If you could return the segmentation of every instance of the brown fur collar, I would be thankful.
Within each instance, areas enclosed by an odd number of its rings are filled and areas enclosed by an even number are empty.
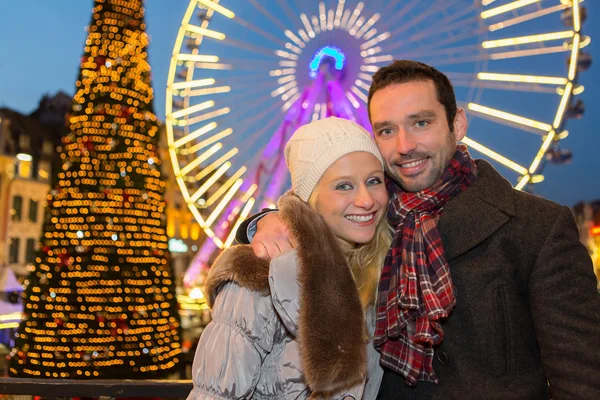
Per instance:
[[[220,286],[227,282],[235,282],[239,285],[248,289],[259,292],[265,296],[270,294],[268,278],[269,276],[269,261],[256,257],[250,245],[240,245],[231,248],[221,253],[214,263],[208,275],[204,290],[207,297],[207,303],[210,308],[213,307],[217,292]]]
[[[280,216],[286,223],[292,234],[298,240],[297,249],[299,262],[298,277],[300,288],[299,332],[297,338],[306,381],[313,392],[328,393],[349,388],[363,381],[366,375],[366,326],[357,288],[343,253],[336,238],[326,225],[323,219],[305,203],[290,192],[279,200]],[[260,292],[265,295],[269,294],[268,278],[269,266],[267,262],[255,256],[250,246],[240,245],[227,250],[216,260],[209,274],[205,288],[208,304],[212,307],[219,286],[228,281],[234,281],[241,286]]]
[[[366,326],[358,291],[345,257],[336,238],[326,225],[322,217],[296,196],[289,194],[282,197],[279,202],[281,217],[287,224],[293,236],[298,240],[297,249],[300,266],[298,276],[300,287],[299,343],[305,376],[309,386],[314,392],[332,392],[350,387],[362,381],[366,375],[366,349],[365,338]]]

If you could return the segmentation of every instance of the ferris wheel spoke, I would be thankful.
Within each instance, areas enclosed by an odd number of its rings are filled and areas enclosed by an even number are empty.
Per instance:
[[[230,160],[234,156],[238,153],[238,148],[234,148],[207,166],[203,167],[200,171],[193,176],[193,181],[196,182],[202,181],[203,179],[215,170],[219,166]],[[206,161],[208,160],[203,160]]]
[[[546,86],[517,83],[507,83],[489,82],[485,82],[474,77],[470,80],[452,80],[453,86],[457,87],[480,88],[494,90],[499,90],[519,92],[539,93],[556,94],[556,88]]]
[[[287,0],[276,0],[282,10],[288,19],[290,23],[289,25],[290,27],[294,26],[294,29],[298,29],[298,25],[296,25],[298,20],[293,11],[289,6],[287,3]]]
[[[235,182],[240,180],[240,178],[244,175],[248,168],[242,165],[236,172],[232,174],[232,176],[228,178],[226,182],[221,185],[204,203],[204,208],[209,208],[226,193],[231,186],[234,186]],[[232,195],[236,193],[233,191]]]
[[[488,55],[457,56],[439,57],[429,57],[425,56],[419,57],[419,60],[430,64],[435,67],[439,68],[450,65],[457,64],[462,64],[480,61],[484,61],[489,59]]]
[[[248,73],[231,74],[227,77],[222,78],[223,82],[228,84],[235,88],[240,87],[246,87],[250,83],[254,84],[255,88],[260,88],[259,84],[262,85],[276,85],[272,78],[267,77],[264,72],[257,72],[252,74]]]
[[[409,23],[403,24],[391,32],[391,35],[394,37],[418,24],[426,19],[431,16],[444,11],[452,7],[463,0],[436,0],[436,3],[431,5],[427,11],[420,13],[418,17],[413,18]]]
[[[234,18],[234,13],[230,10],[224,7],[216,2],[212,0],[195,0],[195,2],[200,3],[197,5],[201,5],[209,10],[217,12],[222,15],[228,18]],[[212,12],[211,14],[208,16],[212,16]]]
[[[188,153],[192,154],[196,153],[201,150],[216,142],[218,142],[224,138],[231,135],[233,132],[233,128],[227,128],[214,135],[200,142],[195,144],[188,149]]]
[[[252,134],[245,142],[250,144],[245,146],[240,153],[240,158],[245,155],[250,153],[251,155],[254,151],[254,157],[251,162],[247,163],[250,165],[254,165],[260,160],[262,156],[261,152],[256,153],[256,149],[252,147],[256,141],[258,139],[264,135],[269,132],[273,132],[276,124],[279,122],[281,122],[276,119],[271,119],[271,121],[266,125]]]
[[[204,121],[223,116],[229,114],[231,110],[229,107],[222,107],[224,108],[217,109],[208,113],[205,113],[189,119],[176,121],[179,126],[187,127]]]
[[[536,173],[544,156],[548,150],[550,146],[555,140],[557,136],[556,132],[552,129],[546,136],[541,147],[535,157],[532,163],[529,168],[529,173],[532,174]]]
[[[196,62],[194,66],[195,68],[207,70],[229,70],[233,69],[233,65],[229,64],[221,63],[212,63]]]
[[[349,31],[350,29],[356,22],[360,16],[364,7],[364,3],[360,2],[355,6],[354,10],[349,13],[349,17],[343,25],[341,25],[345,30]]]
[[[274,58],[275,56],[273,50],[266,47],[259,46],[246,42],[242,40],[237,40],[229,38],[222,39],[223,44],[233,47],[238,48],[251,53],[258,54]]]
[[[480,27],[476,29],[466,29],[465,28],[466,32],[458,35],[454,35],[444,40],[439,40],[429,45],[420,47],[419,50],[424,52],[427,51],[431,52],[433,50],[439,49],[443,49],[443,46],[449,45],[460,42],[464,40],[476,37],[480,35],[488,29],[484,27]]]
[[[401,21],[403,17],[407,14],[419,4],[419,0],[411,0],[408,4],[404,5],[394,14],[390,14],[394,8],[393,8],[400,0],[393,0],[388,2],[386,8],[382,11],[382,15],[386,16],[385,21],[379,28],[380,31],[386,31],[393,24],[397,21]]]
[[[237,121],[239,115],[248,112],[248,108],[237,107],[238,103],[250,101],[254,104],[262,104],[262,105],[275,100],[271,94],[271,91],[276,87],[272,84],[266,85],[255,85],[254,87],[250,84],[240,86],[227,100],[227,105],[231,106],[234,110],[234,113],[229,117]]]
[[[363,101],[363,103],[367,104],[368,100],[367,94],[366,94],[360,90],[357,86],[352,86],[350,90],[351,90],[351,92],[355,94],[359,99]]]
[[[248,127],[267,116],[274,114],[279,106],[279,103],[275,103],[269,107],[265,109],[260,113],[251,115],[243,119],[241,119],[237,122],[237,126]],[[273,119],[271,122],[261,129],[256,131],[254,134],[244,139],[245,148],[242,153],[253,146],[256,140],[257,140],[263,135],[276,123],[277,123],[277,119]],[[232,142],[233,141],[237,140],[237,136],[235,137],[231,137]],[[229,145],[229,141],[224,142]]]
[[[230,178],[223,186],[227,192],[225,196],[221,200],[206,220],[206,224],[210,226],[214,223],[216,219],[224,210],[227,205],[228,205],[240,188],[243,182],[243,180],[239,178],[232,183],[229,182],[233,180]]]
[[[541,84],[550,85],[565,85],[568,83],[568,79],[563,77],[551,76],[526,75],[518,74],[490,73],[492,72],[481,72],[476,75],[479,80],[488,81],[506,82],[523,83]]]
[[[256,0],[249,0],[249,2],[275,25],[282,31],[289,29],[276,18],[261,4]]]
[[[199,137],[204,135],[215,129],[218,125],[214,122],[205,125],[197,129],[185,136],[175,141],[171,146],[176,149],[198,138]]]
[[[570,29],[565,31],[560,31],[545,33],[530,35],[490,40],[482,41],[482,47],[486,49],[505,47],[513,47],[519,45],[535,43],[542,43],[564,39],[572,38],[576,33]]]
[[[241,213],[233,227],[227,239],[224,243],[225,248],[230,247],[233,242],[237,230],[241,224],[247,217],[252,209],[254,205],[255,199],[252,197],[248,199]]]
[[[273,65],[273,59],[247,59],[245,60],[241,59],[233,58],[231,59],[226,59],[225,61],[232,65],[235,71],[242,70],[249,70],[254,71],[258,74],[263,72],[264,69],[270,69]]]
[[[190,98],[208,95],[227,93],[231,91],[231,86],[217,86],[201,89],[192,90],[188,88],[188,89],[175,92],[173,94],[174,97],[179,97]]]
[[[551,14],[556,12],[563,11],[570,6],[562,3],[551,7],[542,8],[533,12],[504,20],[500,22],[494,23],[489,26],[489,31],[496,31],[528,21]]]
[[[187,32],[218,40],[221,41],[226,38],[226,35],[220,32],[203,27],[192,24],[188,24],[183,27]]]
[[[186,176],[192,171],[206,161],[221,149],[222,149],[222,144],[216,144],[206,151],[204,152],[186,165],[179,171],[178,178],[181,178]]]
[[[253,84],[239,85],[228,100],[228,104],[235,106],[240,101],[248,101],[249,98],[253,101],[257,100],[257,97],[262,93],[267,93],[259,98],[262,100],[269,100],[268,94],[276,87],[276,83],[270,81],[264,82],[257,80],[255,83],[253,80]]]
[[[334,27],[338,28],[339,27],[340,27],[343,14],[345,5],[345,0],[338,0],[337,3],[334,19]]]
[[[468,137],[463,137],[462,142],[470,148],[479,152],[522,175],[528,175],[528,169],[524,167],[502,155],[479,143],[473,140]]]
[[[446,34],[456,29],[460,29],[464,30],[469,28],[472,25],[477,28],[479,21],[479,16],[473,16],[466,19],[460,20],[452,24],[448,25],[440,23],[440,27],[420,32],[408,37],[400,42],[386,48],[386,52],[392,49],[396,49],[404,47],[410,44],[415,43],[424,38],[431,40],[435,38]]]
[[[465,109],[468,113],[494,121],[510,126],[516,127],[519,129],[540,135],[544,135],[552,130],[552,125],[525,117],[503,111],[474,103],[468,103]]]
[[[540,0],[515,0],[508,3],[484,10],[481,14],[481,18],[485,20],[485,19],[511,12],[514,13],[518,13],[522,7],[526,7],[535,3],[539,3]]]
[[[403,52],[402,56],[406,58],[429,58],[439,56],[467,56],[471,55],[476,54],[480,47],[479,45],[462,45],[464,46],[450,47],[438,49],[430,49],[428,48],[411,51]]]
[[[172,119],[176,123],[179,118],[185,117],[189,117],[194,114],[210,108],[214,106],[214,100],[209,100],[177,111],[166,117]]]
[[[231,167],[231,163],[225,163],[218,168],[200,187],[199,189],[195,191],[193,195],[190,198],[190,202],[194,203],[199,200],[202,195]]]
[[[246,28],[275,43],[281,46],[285,46],[286,42],[266,32],[262,29],[236,16],[234,19],[237,23]]]
[[[562,46],[554,46],[552,47],[537,47],[529,49],[523,50],[517,50],[498,52],[490,52],[488,58],[490,60],[497,60],[515,58],[544,55],[565,52],[571,51]]]

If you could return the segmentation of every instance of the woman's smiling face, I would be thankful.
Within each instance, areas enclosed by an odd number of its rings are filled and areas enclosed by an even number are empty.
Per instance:
[[[313,193],[316,198],[313,204],[317,211],[324,219],[337,238],[342,240],[353,246],[366,243],[373,239],[377,225],[387,207],[388,195],[384,182],[384,173],[381,163],[373,154],[366,152],[354,152],[345,155],[334,162],[325,172],[319,181]]]

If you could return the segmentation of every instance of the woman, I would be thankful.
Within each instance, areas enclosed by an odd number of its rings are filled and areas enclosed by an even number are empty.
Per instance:
[[[385,217],[388,196],[384,183],[383,160],[370,134],[357,124],[340,118],[328,118],[305,125],[296,131],[286,146],[285,155],[292,179],[292,191],[279,199],[280,217],[286,221],[297,241],[295,249],[268,262],[256,257],[249,246],[236,246],[225,251],[212,266],[205,289],[213,319],[203,332],[196,353],[193,366],[194,388],[187,399],[303,399],[310,398],[357,399],[375,399],[382,375],[378,354],[371,344],[374,321],[373,307],[379,271],[390,244],[390,236]]]

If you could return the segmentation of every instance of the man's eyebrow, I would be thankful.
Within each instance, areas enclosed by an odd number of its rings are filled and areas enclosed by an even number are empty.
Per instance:
[[[415,120],[423,118],[432,118],[436,116],[436,113],[432,110],[422,110],[409,115],[407,118],[409,120]],[[373,131],[375,132],[384,127],[388,126],[392,126],[395,124],[390,121],[380,121],[382,122],[377,122],[373,124]]]
[[[376,131],[380,129],[385,126],[389,126],[394,124],[390,121],[383,121],[381,122],[376,122],[373,126],[373,130]]]
[[[435,117],[436,115],[434,111],[428,110],[424,110],[409,115],[408,118],[408,119],[412,120],[422,118],[428,118]]]

